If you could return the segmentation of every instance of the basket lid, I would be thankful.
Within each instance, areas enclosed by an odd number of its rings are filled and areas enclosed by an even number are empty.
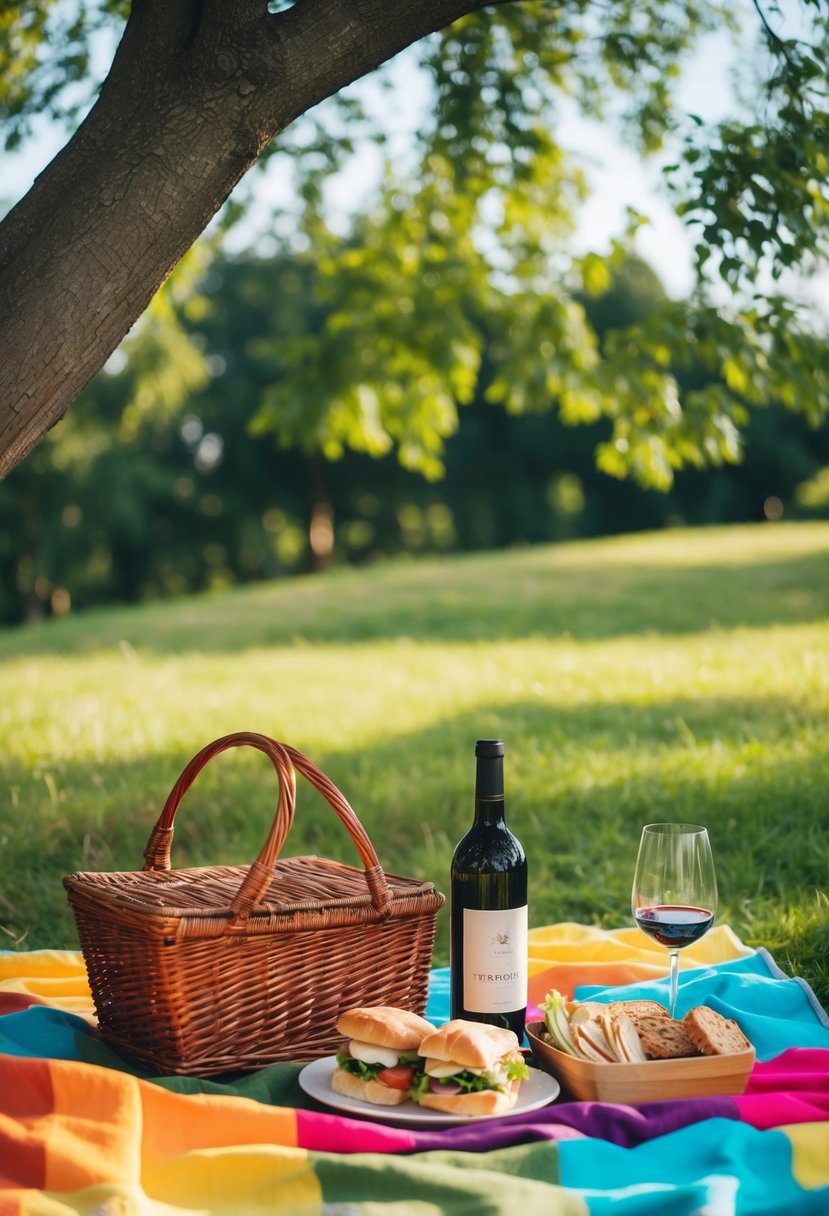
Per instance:
[[[63,879],[69,894],[81,895],[99,902],[149,916],[199,918],[232,917],[231,903],[250,867],[243,865],[154,871],[76,872]],[[372,902],[364,869],[316,856],[278,859],[274,874],[258,905],[250,914],[250,920],[340,908],[372,908]],[[394,906],[424,897],[428,903],[434,897],[437,908],[444,902],[433,884],[386,873],[393,916]]]

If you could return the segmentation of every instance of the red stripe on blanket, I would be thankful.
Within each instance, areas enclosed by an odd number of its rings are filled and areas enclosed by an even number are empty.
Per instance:
[[[5,1188],[15,1187],[41,1189],[46,1185],[46,1149],[42,1135],[42,1121],[53,1111],[54,1099],[49,1062],[44,1060],[2,1055],[0,1059],[0,1090],[3,1096],[3,1110],[0,1119],[0,1183]]]
[[[28,994],[8,992],[0,992],[0,1016],[8,1014],[20,1012],[34,1005],[42,1005],[46,1003]]]

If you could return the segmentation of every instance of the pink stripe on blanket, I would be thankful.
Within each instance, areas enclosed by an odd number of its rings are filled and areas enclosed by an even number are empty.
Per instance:
[[[736,1098],[741,1120],[761,1130],[792,1124],[823,1121],[829,1118],[829,1050],[816,1048],[791,1048],[770,1060],[757,1063],[752,1071],[745,1093]]]
[[[297,1110],[297,1146],[310,1151],[321,1151],[343,1153],[402,1153],[414,1151],[416,1145],[415,1137],[407,1130],[362,1120],[351,1119],[340,1115]]]

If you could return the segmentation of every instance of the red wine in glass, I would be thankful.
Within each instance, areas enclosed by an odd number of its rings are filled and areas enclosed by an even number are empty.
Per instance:
[[[684,823],[657,823],[644,826],[642,831],[632,887],[631,906],[635,923],[647,935],[667,948],[669,955],[669,1008],[671,1016],[675,1016],[678,986],[678,952],[699,940],[712,925],[717,908],[717,884],[709,838],[704,826]]]
[[[715,913],[707,909],[683,905],[656,905],[652,907],[636,909],[635,920],[638,927],[661,944],[669,948],[681,949],[699,940],[712,925]]]

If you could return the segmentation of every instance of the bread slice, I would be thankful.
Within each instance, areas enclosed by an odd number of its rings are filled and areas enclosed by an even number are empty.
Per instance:
[[[518,1086],[514,1083],[507,1091],[485,1090],[455,1095],[443,1095],[428,1093],[419,1099],[419,1106],[443,1112],[467,1116],[475,1116],[504,1114],[516,1104],[518,1093]]]
[[[408,1010],[386,1006],[355,1007],[342,1014],[336,1024],[337,1030],[348,1039],[364,1042],[398,1051],[416,1051],[424,1037],[435,1030],[434,1025],[418,1015]]]
[[[408,1090],[395,1089],[376,1080],[365,1080],[356,1075],[339,1068],[332,1073],[330,1085],[334,1092],[363,1101],[386,1106],[395,1106],[407,1101],[410,1096]]]
[[[751,1049],[751,1043],[734,1020],[728,1019],[709,1007],[703,1005],[691,1009],[685,1016],[682,1021],[688,1035],[699,1051],[706,1055],[721,1055],[734,1054]]]
[[[607,1006],[612,1014],[620,1013],[625,1015],[635,1022],[638,1017],[661,1017],[670,1020],[670,1015],[668,1009],[657,1001],[646,999],[612,1002]]]
[[[694,1056],[700,1053],[681,1022],[658,1015],[654,1016],[641,1016],[633,1020],[642,1047],[647,1056],[653,1059],[668,1059]]]

